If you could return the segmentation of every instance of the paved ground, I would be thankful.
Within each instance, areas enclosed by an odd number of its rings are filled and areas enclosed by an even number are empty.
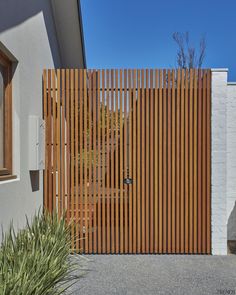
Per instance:
[[[70,294],[97,295],[138,295],[167,294],[191,294],[195,295],[214,294],[236,294],[236,256],[198,256],[146,255],[91,255],[87,256],[88,260],[84,265],[84,269],[88,269],[86,275],[79,280],[73,287]]]

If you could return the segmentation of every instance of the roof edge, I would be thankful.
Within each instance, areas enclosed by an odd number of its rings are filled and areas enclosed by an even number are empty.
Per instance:
[[[86,68],[86,63],[85,48],[83,30],[82,16],[80,2],[79,0],[51,0],[53,16],[59,48],[61,60],[61,67],[66,68]]]
[[[86,56],[85,51],[85,43],[84,38],[83,23],[82,12],[80,0],[77,0],[78,10],[79,21],[80,27],[81,36],[82,50],[83,57],[84,63],[84,68],[87,68]]]

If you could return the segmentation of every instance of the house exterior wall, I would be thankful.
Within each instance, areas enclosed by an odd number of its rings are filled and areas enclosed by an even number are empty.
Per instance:
[[[236,241],[236,83],[228,83],[227,88],[227,239],[230,240]]]
[[[16,0],[2,0],[0,4],[1,17],[0,18],[0,46],[11,59],[14,56],[17,61],[14,63],[13,88],[13,172],[17,177],[17,179],[0,182],[0,222],[4,230],[14,218],[14,223],[17,228],[22,227],[25,223],[25,214],[30,218],[43,204],[43,186],[42,171],[38,172],[30,173],[28,164],[29,144],[29,140],[28,136],[30,127],[28,123],[30,115],[42,116],[42,73],[44,68],[49,68],[60,67],[60,57],[52,13],[49,0],[24,0],[20,1]]]
[[[212,128],[211,132],[212,140],[212,217],[212,254],[221,255],[227,254],[227,215],[226,217],[227,209],[226,195],[227,173],[227,148],[226,144],[227,134],[227,112],[226,114],[227,106],[227,70],[222,69],[216,70],[212,69]]]

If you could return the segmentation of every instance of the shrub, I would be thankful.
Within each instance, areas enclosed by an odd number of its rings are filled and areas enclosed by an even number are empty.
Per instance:
[[[6,295],[11,294],[24,295],[59,294],[63,293],[73,282],[73,278],[72,273],[75,269],[75,265],[69,257],[70,253],[70,228],[66,225],[64,217],[59,219],[57,215],[53,215],[38,213],[33,219],[31,226],[27,220],[27,225],[25,229],[21,230],[16,234],[12,225],[7,233],[3,236],[3,240],[0,252],[0,294]]]

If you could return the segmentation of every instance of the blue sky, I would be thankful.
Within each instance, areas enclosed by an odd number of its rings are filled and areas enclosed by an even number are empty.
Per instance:
[[[204,67],[219,68],[217,67],[229,68],[229,81],[236,81],[236,0],[153,0],[81,0],[85,42],[87,63],[87,68],[168,68],[177,66],[175,60],[177,48],[172,38],[172,33],[176,31],[182,32],[189,31],[191,40],[193,45],[197,46],[202,35],[205,35],[207,44],[206,55]]]

